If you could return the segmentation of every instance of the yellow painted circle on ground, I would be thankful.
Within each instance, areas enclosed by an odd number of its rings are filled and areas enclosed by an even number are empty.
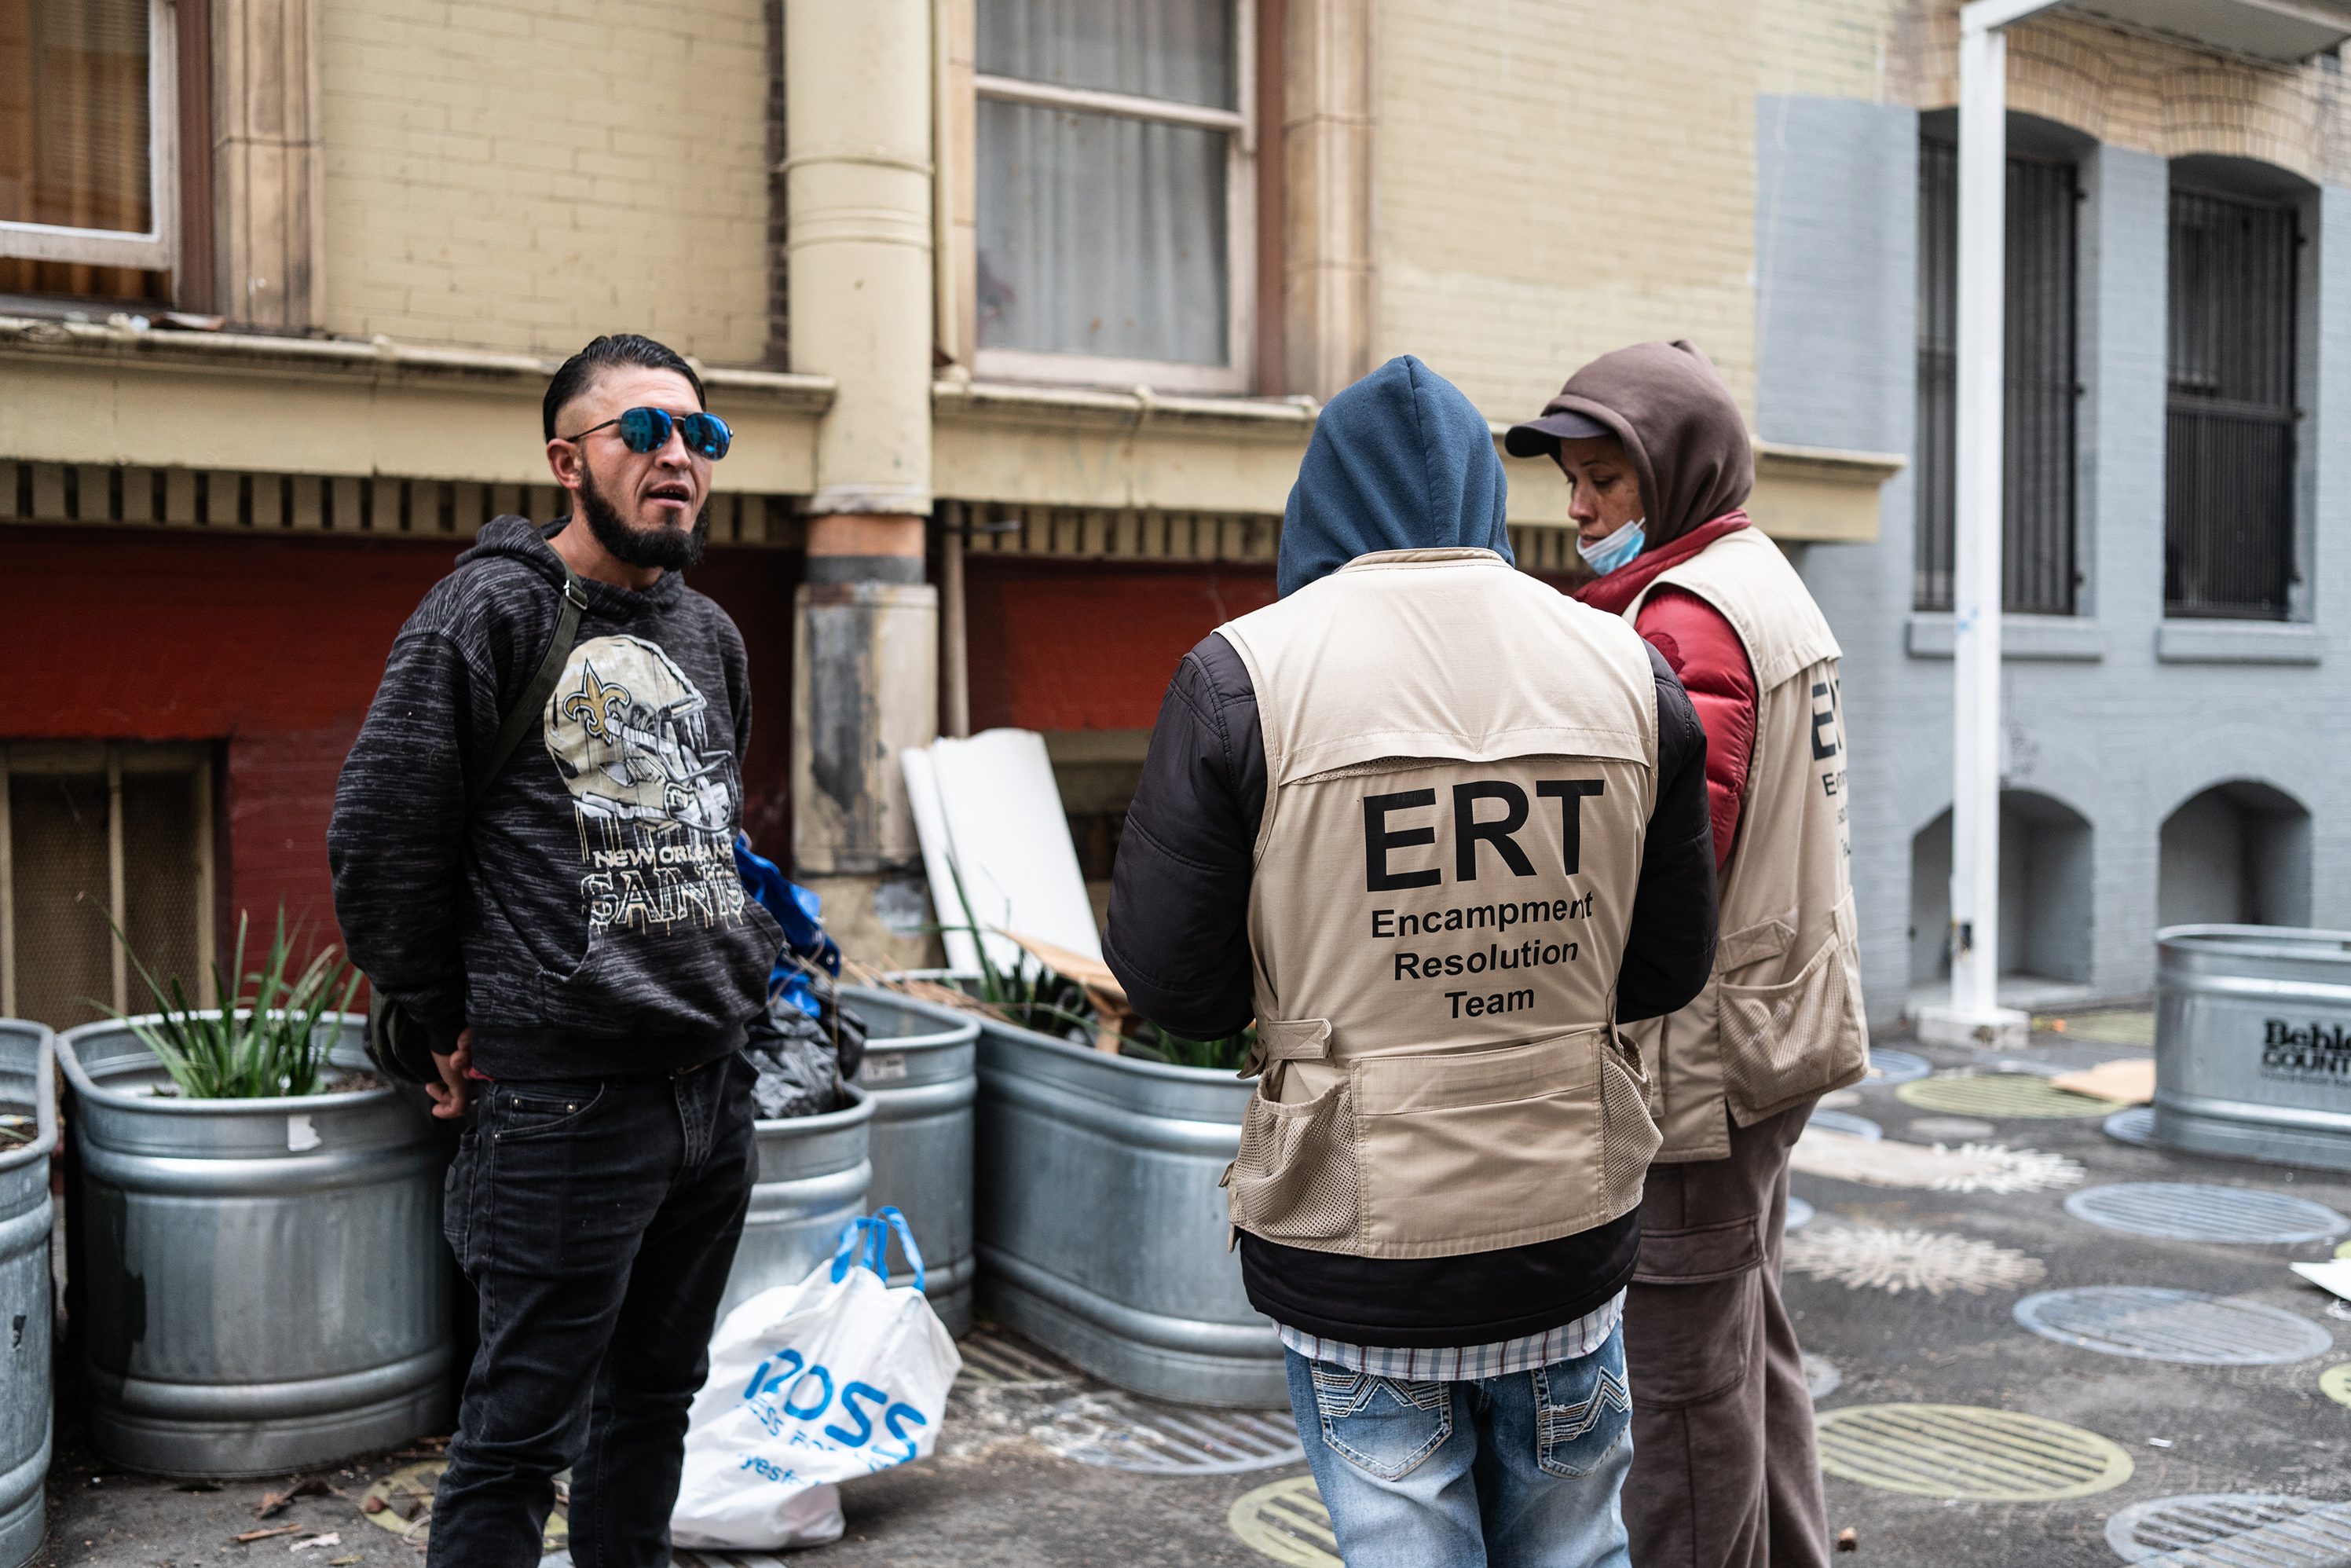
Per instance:
[[[1238,1500],[1228,1512],[1228,1525],[1244,1543],[1274,1561],[1301,1568],[1343,1568],[1328,1516],[1311,1475],[1300,1475],[1252,1490]]]
[[[2338,1403],[2351,1407],[2351,1363],[2343,1363],[2326,1368],[2320,1375],[2319,1385],[2321,1391]]]
[[[371,1512],[362,1500],[362,1517],[421,1547],[429,1533],[431,1502],[440,1477],[447,1466],[444,1460],[435,1459],[405,1466],[371,1485],[363,1496],[382,1505]],[[563,1550],[568,1542],[568,1521],[561,1507],[551,1511],[543,1534],[543,1553]]]
[[[2338,1244],[2333,1255],[2339,1260],[2351,1260],[2351,1241],[2346,1241]]]
[[[2045,1417],[1987,1407],[1926,1403],[1844,1406],[1816,1416],[1822,1469],[1827,1473],[1882,1490],[1943,1499],[2010,1502],[2053,1500],[2092,1495],[2119,1486],[2133,1474],[2133,1459],[2123,1448],[2099,1435]]]
[[[2032,1072],[1936,1075],[1898,1085],[1895,1092],[1903,1102],[1918,1108],[1948,1113],[1994,1118],[2029,1118],[2050,1119],[2109,1115],[2118,1108],[2114,1102],[2056,1088],[2049,1079]]]

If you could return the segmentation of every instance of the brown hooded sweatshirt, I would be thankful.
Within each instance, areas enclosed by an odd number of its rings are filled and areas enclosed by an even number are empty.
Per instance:
[[[1861,1076],[1865,1048],[1849,875],[1843,734],[1836,692],[1837,644],[1798,575],[1754,528],[1733,528],[1679,550],[1674,543],[1740,507],[1753,485],[1753,457],[1744,422],[1719,375],[1693,344],[1651,342],[1608,353],[1576,373],[1544,412],[1573,410],[1614,432],[1638,477],[1647,520],[1646,550],[1617,575],[1649,579],[1621,608],[1640,627],[1662,595],[1694,597],[1733,631],[1756,691],[1751,762],[1735,841],[1723,858],[1721,932],[1714,981],[1689,1008],[1633,1031],[1661,1071],[1663,1163],[1725,1158],[1731,1122],[1743,1127]],[[1657,554],[1677,558],[1661,572],[1644,568]]]

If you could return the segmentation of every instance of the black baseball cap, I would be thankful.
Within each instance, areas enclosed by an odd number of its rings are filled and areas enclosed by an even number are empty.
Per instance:
[[[1552,455],[1560,440],[1618,436],[1618,433],[1608,425],[1583,413],[1553,405],[1535,419],[1511,426],[1504,436],[1504,448],[1511,456],[1523,458]]]

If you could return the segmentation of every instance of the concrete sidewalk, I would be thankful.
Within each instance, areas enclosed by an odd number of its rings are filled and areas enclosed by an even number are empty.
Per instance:
[[[1885,1040],[1942,1071],[1909,1085],[1874,1082],[1824,1108],[1876,1125],[1892,1144],[1995,1146],[1959,1167],[1890,1145],[1876,1155],[1823,1139],[1805,1161],[1907,1182],[1974,1182],[1972,1192],[1798,1175],[1794,1188],[1816,1211],[1790,1239],[1787,1291],[1817,1376],[1832,1527],[1855,1531],[1858,1562],[1930,1568],[2114,1564],[2126,1559],[2106,1539],[2116,1515],[2185,1494],[2264,1493],[2325,1501],[2351,1500],[2351,1373],[2320,1385],[2325,1371],[2351,1361],[2351,1312],[2289,1272],[2287,1261],[2331,1257],[2337,1239],[2276,1244],[2168,1239],[2105,1228],[2067,1212],[2068,1196],[2121,1182],[2209,1184],[2301,1198],[2351,1214],[2351,1177],[2172,1155],[2108,1137],[2100,1108],[2050,1094],[2047,1071],[2146,1052],[2144,1015],[2070,1020],[2067,1033],[2041,1032],[2007,1073],[2001,1059]],[[1161,1416],[986,1331],[973,1345],[935,1459],[847,1488],[848,1538],[792,1561],[820,1565],[1072,1564],[1327,1564],[1303,1465],[1296,1460],[1234,1474],[1146,1474],[1079,1461]],[[98,1469],[62,1411],[48,1563],[118,1568],[279,1563],[297,1568],[418,1563],[420,1548],[402,1533],[423,1483],[392,1484],[393,1507],[364,1513],[368,1491],[433,1460],[429,1447],[325,1472],[326,1490],[257,1522],[253,1505],[285,1480],[200,1490]],[[2159,1302],[2089,1322],[2079,1337],[2137,1336],[2161,1351],[2241,1357],[2262,1345],[2295,1358],[2258,1364],[2192,1364],[2116,1354],[2030,1333],[2013,1315],[2022,1298],[2076,1287],[2149,1287],[2205,1293],[2285,1314],[2281,1318],[2229,1306],[2167,1324]],[[2227,1555],[2160,1559],[2234,1564],[2351,1563],[2351,1525],[2310,1517],[2239,1538]],[[2194,1539],[2149,1517],[2132,1552]],[[2155,1219],[2202,1213],[2176,1195],[2152,1207]],[[291,1523],[301,1530],[240,1544],[235,1534]],[[1278,1421],[1228,1438],[1262,1448]],[[1970,1406],[1991,1415],[1881,1406]]]

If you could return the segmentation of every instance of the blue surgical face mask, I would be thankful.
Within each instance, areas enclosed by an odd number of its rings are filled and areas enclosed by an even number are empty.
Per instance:
[[[1605,576],[1631,561],[1640,553],[1646,541],[1645,518],[1637,518],[1628,522],[1596,542],[1586,543],[1579,538],[1577,548],[1580,555],[1597,574]]]

